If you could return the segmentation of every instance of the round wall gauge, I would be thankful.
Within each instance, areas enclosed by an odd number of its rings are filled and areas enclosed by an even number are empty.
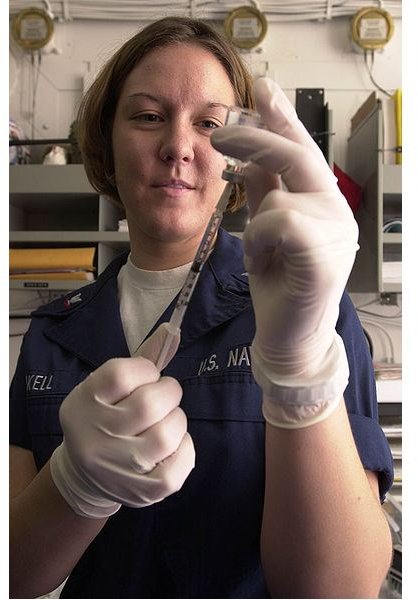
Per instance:
[[[225,33],[229,40],[237,47],[243,49],[251,49],[259,45],[266,35],[267,29],[267,22],[265,16],[257,9],[253,7],[243,6],[235,9],[226,17],[224,24]]]
[[[354,16],[352,22],[352,38],[356,44],[365,50],[371,50],[380,49],[384,47],[392,37],[394,29],[393,20],[390,14],[386,11],[380,8],[371,7],[367,7],[358,11]]]
[[[16,42],[25,50],[37,50],[44,47],[51,39],[54,31],[54,27],[53,20],[44,10],[31,7],[22,10],[14,17],[12,25],[12,35]]]

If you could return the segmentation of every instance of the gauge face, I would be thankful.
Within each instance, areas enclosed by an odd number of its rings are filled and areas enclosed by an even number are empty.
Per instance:
[[[352,35],[355,43],[365,50],[372,50],[382,48],[386,45],[393,35],[393,20],[389,13],[383,9],[370,7],[372,8],[365,8],[357,12],[352,21]]]
[[[12,25],[12,31],[13,37],[18,44],[26,50],[36,50],[42,48],[49,42],[52,37],[54,28],[53,21],[44,10],[35,8],[29,8],[21,11],[15,16]]]
[[[265,17],[258,9],[251,7],[243,6],[232,11],[227,17],[224,23],[225,32],[229,40],[236,46],[243,49],[251,49],[259,45],[266,35],[267,29],[267,22]]]

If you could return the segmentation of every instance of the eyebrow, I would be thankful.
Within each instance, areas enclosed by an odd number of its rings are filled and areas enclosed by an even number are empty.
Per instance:
[[[127,98],[133,98],[142,97],[158,103],[164,104],[169,101],[165,97],[157,95],[157,96],[144,92],[133,93],[128,95]],[[223,103],[215,102],[209,102],[205,104],[205,107],[210,108],[223,108],[228,109],[230,106]]]

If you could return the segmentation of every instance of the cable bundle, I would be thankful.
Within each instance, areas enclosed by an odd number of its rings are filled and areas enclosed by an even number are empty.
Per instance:
[[[48,6],[58,20],[127,20],[148,21],[164,15],[190,16],[212,20],[223,20],[237,5],[237,0],[173,0],[169,2],[165,0],[156,0],[150,4],[148,0],[120,0],[116,3],[112,0],[49,0]],[[372,5],[380,6],[383,2],[376,0],[297,0],[292,1],[280,0],[268,0],[264,2],[260,2],[249,0],[242,0],[240,4],[251,6],[256,5],[271,22],[319,20],[353,16],[359,9]],[[389,0],[383,3],[385,8],[394,17],[401,17],[402,11],[402,5],[401,0]],[[28,6],[27,0],[9,0],[9,11],[12,16]],[[31,3],[45,6],[45,2],[40,1]]]

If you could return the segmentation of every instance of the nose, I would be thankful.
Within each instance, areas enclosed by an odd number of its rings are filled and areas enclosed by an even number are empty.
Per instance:
[[[160,158],[167,163],[188,163],[192,161],[194,157],[194,150],[192,126],[178,123],[179,124],[173,124],[169,127],[165,129],[160,149]]]

